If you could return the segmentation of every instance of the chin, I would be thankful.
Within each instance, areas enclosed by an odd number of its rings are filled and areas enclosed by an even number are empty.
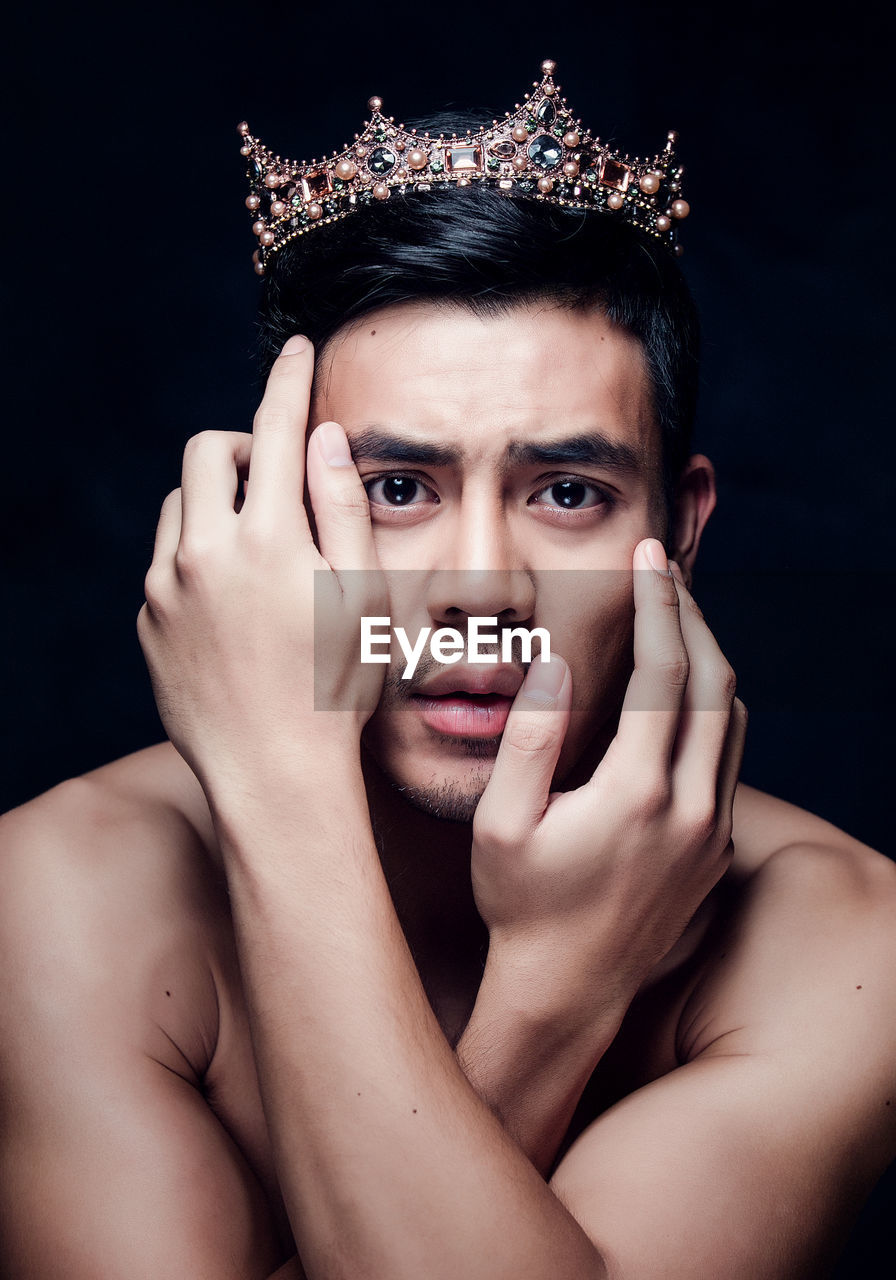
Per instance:
[[[375,763],[395,794],[412,807],[438,820],[457,823],[472,823],[476,809],[491,776],[497,744],[471,739],[463,760],[443,761],[431,768],[405,767],[400,759],[385,759],[371,751]]]
[[[446,822],[465,824],[472,823],[484,786],[471,790],[458,782],[448,781],[420,787],[402,784],[396,780],[391,779],[394,788],[405,802],[434,819]]]

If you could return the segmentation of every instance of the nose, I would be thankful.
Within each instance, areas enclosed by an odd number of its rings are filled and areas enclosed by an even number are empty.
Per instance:
[[[498,504],[464,503],[465,509],[458,512],[457,522],[446,541],[442,558],[443,566],[432,570],[427,586],[427,606],[430,616],[437,622],[455,626],[462,615],[496,617],[502,622],[521,622],[531,617],[535,606],[535,578],[526,568],[512,543],[504,516]]]

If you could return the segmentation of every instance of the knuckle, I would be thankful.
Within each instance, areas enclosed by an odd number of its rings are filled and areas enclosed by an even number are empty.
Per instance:
[[[180,580],[190,582],[200,579],[207,573],[209,565],[213,557],[214,545],[211,541],[199,537],[194,533],[188,536],[182,536],[174,555],[175,572]]]
[[[692,847],[702,847],[712,840],[718,829],[715,800],[714,795],[702,801],[692,801],[679,819],[680,825],[686,844]]]
[[[662,656],[657,660],[656,669],[665,684],[681,689],[687,685],[690,674],[690,663],[686,652],[683,649],[672,654]]]
[[[638,779],[634,787],[633,801],[634,809],[644,820],[654,820],[662,816],[668,808],[671,797],[671,786],[669,780],[664,775],[654,776],[643,774]]]
[[[736,693],[737,683],[736,673],[728,662],[720,662],[715,670],[713,679],[715,684],[721,691],[727,701],[732,702]]]
[[[339,515],[352,520],[364,519],[365,523],[369,519],[370,506],[366,491],[360,486],[353,485],[338,488],[328,496],[328,507],[335,510]]]
[[[473,838],[478,845],[497,853],[509,853],[519,846],[521,839],[520,831],[508,821],[505,815],[494,812],[492,808],[484,810],[481,803],[473,818]]]
[[[167,594],[168,575],[157,565],[152,564],[146,574],[144,581],[144,594],[146,603],[152,611],[158,612],[163,608]]]
[[[293,429],[294,422],[294,413],[289,405],[277,400],[264,400],[254,415],[253,424],[253,431],[271,434]]]
[[[218,446],[220,439],[227,433],[206,429],[192,436],[188,439],[184,448],[184,460],[191,461]]]
[[[508,745],[515,750],[528,755],[537,754],[555,749],[561,733],[548,717],[522,715],[508,723],[505,733]]]

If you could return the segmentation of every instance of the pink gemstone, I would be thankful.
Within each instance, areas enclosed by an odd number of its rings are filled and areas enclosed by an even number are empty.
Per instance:
[[[301,180],[301,185],[303,198],[306,202],[327,194],[331,189],[332,184],[330,174],[326,171],[306,173]]]
[[[608,157],[602,161],[600,180],[603,185],[611,187],[623,192],[627,190],[631,176],[631,172],[628,166]]]
[[[477,171],[482,171],[482,150],[479,145],[472,146],[452,146],[446,149],[446,162],[448,170],[452,172]]]

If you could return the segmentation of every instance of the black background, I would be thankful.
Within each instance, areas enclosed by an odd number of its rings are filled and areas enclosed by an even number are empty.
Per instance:
[[[695,591],[738,676],[751,719],[743,776],[751,784],[804,805],[893,857],[892,647],[894,458],[892,414],[892,33],[881,6],[762,5],[749,7],[555,4],[337,5],[176,5],[166,0],[149,7],[35,8],[6,20],[12,99],[7,115],[5,276],[13,318],[6,342],[4,711],[9,749],[0,780],[2,808],[162,736],[134,632],[159,504],[177,480],[186,437],[209,426],[247,428],[259,392],[251,360],[256,281],[236,121],[244,118],[274,150],[300,159],[339,146],[358,130],[373,92],[399,120],[456,102],[502,111],[520,99],[549,55],[572,107],[600,136],[637,155],[661,149],[667,128],[678,128],[692,214],[684,228],[685,269],[704,317],[705,357],[697,446],[717,463],[721,502],[705,536]],[[872,1200],[838,1275],[873,1277],[892,1272],[892,1181]]]

